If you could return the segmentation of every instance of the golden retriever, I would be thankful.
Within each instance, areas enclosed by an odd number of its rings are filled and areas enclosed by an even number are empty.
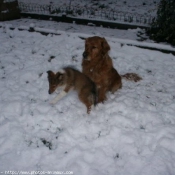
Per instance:
[[[106,93],[107,91],[111,91],[113,93],[123,86],[122,85],[121,77],[113,66],[112,59],[109,57],[108,52],[110,49],[110,47],[105,38],[97,37],[99,36],[93,36],[95,37],[90,37],[86,39],[85,44],[85,51],[83,52],[82,71],[85,75],[86,75],[96,84],[98,91],[98,103],[103,102],[107,99],[106,97]]]
[[[85,40],[85,49],[83,53],[82,68],[82,72],[90,78],[96,84],[98,92],[98,103],[103,102],[107,99],[106,96],[106,92],[110,91],[113,93],[119,89],[122,88],[122,78],[136,82],[141,80],[142,78],[136,74],[134,73],[128,73],[124,75],[120,75],[117,71],[113,66],[112,60],[108,54],[108,52],[110,49],[110,47],[105,38],[94,36],[95,37],[90,37]]]

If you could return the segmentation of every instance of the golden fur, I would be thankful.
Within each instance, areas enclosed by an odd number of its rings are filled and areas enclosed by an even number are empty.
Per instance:
[[[143,79],[138,75],[135,73],[127,73],[123,75],[120,76],[123,78],[127,80],[131,80],[132,81],[137,82]]]
[[[97,37],[99,36],[95,36],[93,37],[87,38],[85,42],[85,50],[83,54],[82,68],[82,72],[86,75],[93,81],[94,81],[97,87],[98,91],[98,103],[103,102],[107,99],[106,97],[106,93],[107,91],[111,91],[113,93],[123,86],[122,85],[121,77],[113,66],[112,59],[109,57],[108,52],[110,49],[110,47],[105,38]]]

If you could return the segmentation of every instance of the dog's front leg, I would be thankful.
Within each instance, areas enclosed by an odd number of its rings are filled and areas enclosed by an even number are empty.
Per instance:
[[[62,91],[49,103],[52,104],[54,105],[55,104],[67,94],[67,92],[63,90],[64,91]]]
[[[98,103],[105,103],[103,102],[107,100],[106,93],[106,89],[107,88],[102,87],[98,88]]]
[[[72,86],[68,84],[67,86],[63,86],[63,88],[64,90],[59,93],[50,103],[54,105],[55,104],[61,99],[65,96],[66,96],[67,92],[68,93]]]

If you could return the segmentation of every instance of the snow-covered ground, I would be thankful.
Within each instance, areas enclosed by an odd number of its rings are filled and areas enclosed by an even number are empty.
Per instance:
[[[126,45],[124,39],[138,39],[136,32],[141,29],[123,31],[93,27],[87,27],[77,26],[74,24],[66,25],[63,30],[63,23],[49,22],[45,22],[45,27],[50,29],[55,28],[60,31],[61,35],[51,35],[45,36],[35,32],[19,31],[18,29],[10,30],[6,27],[0,27],[0,138],[0,173],[5,175],[5,171],[45,171],[56,171],[68,174],[72,172],[76,175],[170,175],[175,175],[175,89],[175,56],[171,54],[167,54]],[[111,47],[110,55],[113,60],[114,66],[121,75],[131,71],[138,74],[144,79],[136,83],[123,80],[123,88],[114,94],[108,94],[108,99],[104,104],[100,104],[92,111],[89,116],[86,112],[86,108],[78,99],[77,94],[73,91],[55,105],[51,106],[48,102],[57,95],[48,95],[48,83],[46,71],[51,70],[56,71],[65,66],[72,65],[81,70],[81,66],[82,54],[84,50],[84,41],[78,36],[83,36],[87,37],[97,35],[106,37]],[[16,20],[8,22],[16,26],[23,25],[29,26],[30,20]],[[1,22],[0,25],[5,25],[7,22]],[[37,26],[41,27],[39,22],[36,22]],[[67,31],[63,32],[62,31],[67,27]],[[114,39],[119,37],[120,40]]]

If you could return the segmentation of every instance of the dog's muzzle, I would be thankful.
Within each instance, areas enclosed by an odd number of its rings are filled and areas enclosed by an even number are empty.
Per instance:
[[[84,53],[83,51],[83,59],[87,59],[88,55],[89,54],[85,51]]]

